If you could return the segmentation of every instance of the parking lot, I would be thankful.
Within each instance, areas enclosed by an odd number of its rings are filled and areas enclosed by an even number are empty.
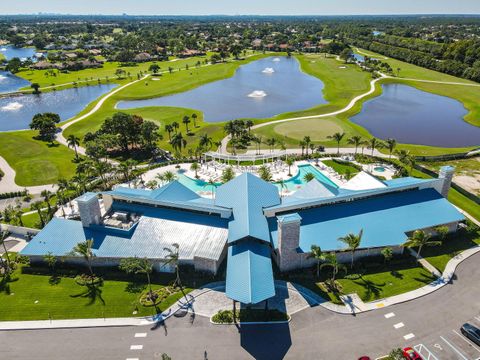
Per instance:
[[[440,333],[440,335],[434,337],[425,342],[420,343],[414,346],[415,350],[426,360],[448,360],[452,359],[469,360],[480,360],[480,347],[476,345],[464,336],[461,333],[459,328],[455,329],[446,329]],[[480,328],[480,316],[475,316],[468,320],[468,322]]]

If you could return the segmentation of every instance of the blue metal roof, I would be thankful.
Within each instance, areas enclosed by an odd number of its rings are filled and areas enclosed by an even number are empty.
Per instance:
[[[407,237],[405,233],[416,230],[463,220],[463,215],[434,189],[429,188],[422,190],[413,190],[383,195],[349,202],[333,204],[297,212],[302,219],[300,233],[300,249],[305,252],[309,252],[312,244],[318,245],[325,251],[342,249],[342,245],[337,239],[349,233],[357,233],[363,228],[362,248],[401,245],[406,241]],[[272,241],[276,248],[278,239],[277,218],[269,218]]]
[[[264,181],[252,174],[248,173],[243,174],[221,186],[217,189],[216,196],[216,205],[233,209],[233,219],[229,224],[229,234],[228,241],[233,242],[248,237],[253,237],[257,239],[269,242],[270,236],[267,221],[263,213],[264,208],[280,204],[280,199],[278,189],[275,185]]]
[[[50,252],[58,256],[62,256],[70,252],[75,245],[88,239],[94,239],[93,253],[99,257],[130,257],[134,256],[160,259],[165,257],[164,247],[169,247],[174,243],[180,243],[180,256],[184,259],[193,259],[193,255],[214,259],[218,259],[224,249],[227,238],[227,220],[214,216],[185,211],[114,202],[113,209],[134,212],[142,215],[135,229],[129,232],[114,228],[99,226],[84,228],[80,221],[53,218],[38,235],[34,237],[22,251],[23,255],[43,255]]]
[[[228,254],[226,284],[226,294],[229,298],[245,304],[255,304],[272,297],[275,296],[275,288],[270,254],[271,250],[269,246],[265,245],[253,240],[248,240],[228,247]]]

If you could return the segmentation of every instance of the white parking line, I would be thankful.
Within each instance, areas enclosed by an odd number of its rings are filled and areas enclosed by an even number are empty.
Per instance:
[[[405,334],[404,339],[407,340],[414,338],[416,336],[412,333],[410,333],[406,335]]]
[[[392,312],[384,315],[386,319],[388,319],[395,316],[396,315]]]
[[[138,338],[143,338],[147,337],[147,333],[135,333],[135,336],[133,337]]]
[[[126,360],[139,360],[139,358],[126,358]]]
[[[474,344],[468,339],[464,336],[459,333],[455,330],[452,330],[452,331],[467,343],[473,347],[476,351],[480,353],[480,351],[475,344]]]
[[[460,351],[447,341],[444,337],[440,336],[441,339],[452,349],[465,360],[467,360],[469,359],[465,357]]]
[[[399,322],[401,323],[398,323],[394,325],[393,325],[395,329],[399,329],[403,327],[404,327],[404,323],[403,322]]]
[[[143,349],[143,345],[131,345],[130,348],[130,350],[141,350]]]

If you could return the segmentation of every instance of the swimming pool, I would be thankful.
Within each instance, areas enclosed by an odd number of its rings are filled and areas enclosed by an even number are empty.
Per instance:
[[[284,182],[284,189],[287,189],[289,191],[295,191],[301,188],[305,183],[304,176],[308,173],[312,173],[316,179],[328,186],[338,188],[338,187],[335,183],[313,166],[308,164],[298,166],[299,171],[295,176],[289,179]],[[179,171],[177,174],[179,182],[186,186],[193,191],[197,192],[207,192],[212,191],[212,187],[202,180],[198,179],[194,179],[189,177],[184,174],[184,171]],[[278,183],[273,183],[279,188],[280,190],[280,185]],[[216,183],[217,187],[221,185],[221,183]]]
[[[386,169],[385,168],[381,166],[378,166],[374,168],[374,171],[379,172],[385,172]]]

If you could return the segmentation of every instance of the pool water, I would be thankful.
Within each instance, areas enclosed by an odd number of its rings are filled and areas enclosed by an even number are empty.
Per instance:
[[[293,177],[289,179],[284,182],[284,189],[291,191],[295,191],[300,189],[305,183],[304,176],[308,173],[312,173],[315,177],[318,180],[326,185],[334,188],[338,188],[338,186],[326,176],[313,166],[308,164],[298,166],[299,170],[297,174]],[[195,192],[203,192],[212,191],[212,186],[208,185],[208,183],[202,180],[198,179],[193,179],[185,175],[183,171],[179,171],[177,174],[179,182]],[[280,189],[280,185],[277,183],[275,185]],[[216,183],[217,187],[223,183]]]
[[[374,171],[379,172],[385,172],[385,168],[383,167],[376,167],[375,166]]]

